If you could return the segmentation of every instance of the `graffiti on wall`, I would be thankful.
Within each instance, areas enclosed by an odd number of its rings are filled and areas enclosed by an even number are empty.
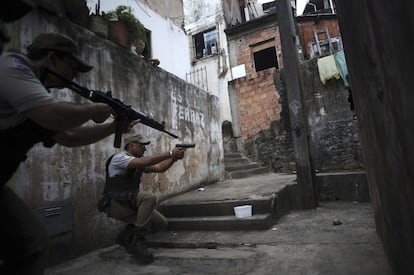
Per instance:
[[[177,130],[178,124],[183,121],[191,123],[196,126],[200,126],[201,128],[205,128],[205,116],[200,110],[197,106],[191,106],[186,102],[181,94],[176,92],[171,93],[172,104],[171,109],[172,107],[172,127]]]

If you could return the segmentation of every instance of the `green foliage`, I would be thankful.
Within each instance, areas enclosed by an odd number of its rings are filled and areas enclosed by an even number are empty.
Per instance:
[[[104,15],[108,20],[117,20],[122,22],[125,24],[128,35],[128,41],[129,45],[133,45],[140,39],[145,40],[145,29],[141,22],[134,16],[132,8],[128,6],[120,5],[115,10],[109,11]]]

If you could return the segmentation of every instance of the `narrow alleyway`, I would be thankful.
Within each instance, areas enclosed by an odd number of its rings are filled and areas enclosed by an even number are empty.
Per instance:
[[[314,210],[295,210],[284,216],[268,230],[250,231],[168,231],[150,236],[149,241],[156,258],[155,262],[149,265],[141,265],[124,252],[123,248],[116,245],[96,251],[60,265],[48,268],[47,275],[132,274],[284,274],[352,274],[365,275],[372,274],[379,275],[392,274],[382,247],[376,232],[370,203],[344,202],[335,202],[324,202]],[[332,224],[337,218],[343,224],[337,225]]]

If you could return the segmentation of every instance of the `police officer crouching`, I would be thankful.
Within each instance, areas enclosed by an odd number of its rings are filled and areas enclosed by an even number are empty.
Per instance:
[[[128,253],[135,256],[144,263],[148,263],[152,262],[154,258],[152,253],[148,250],[145,239],[146,234],[155,232],[166,229],[168,224],[166,219],[161,213],[156,210],[157,206],[157,197],[150,192],[140,191],[141,177],[143,173],[161,173],[166,171],[178,160],[183,158],[185,149],[176,147],[171,151],[151,156],[144,156],[145,148],[151,141],[138,134],[127,136],[124,142],[124,151],[114,155],[109,158],[106,163],[106,180],[103,197],[98,204],[98,209],[102,212],[106,212],[110,217],[127,223],[117,237],[116,242],[125,248]]]

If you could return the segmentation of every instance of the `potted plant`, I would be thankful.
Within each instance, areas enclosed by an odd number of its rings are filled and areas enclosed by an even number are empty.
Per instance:
[[[109,21],[109,38],[115,42],[125,47],[130,47],[134,45],[140,39],[145,39],[145,28],[138,19],[134,16],[132,8],[128,6],[120,5],[114,10],[107,12],[105,16]]]

